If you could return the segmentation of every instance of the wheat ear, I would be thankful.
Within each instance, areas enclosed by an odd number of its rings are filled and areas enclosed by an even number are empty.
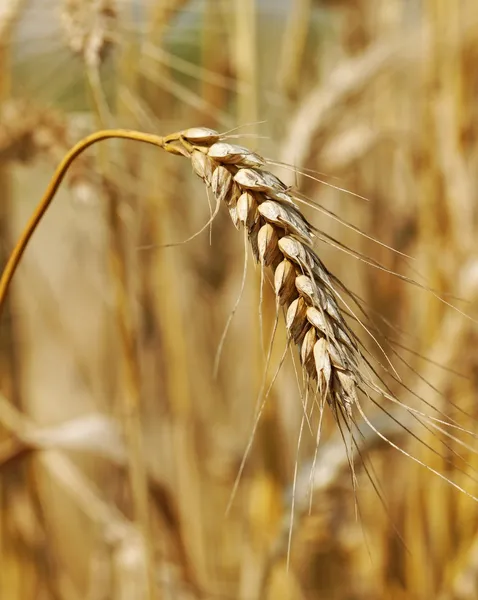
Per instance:
[[[264,169],[265,161],[261,156],[243,147],[220,141],[218,133],[201,129],[193,129],[184,132],[180,143],[189,155],[195,172],[211,189],[217,200],[226,202],[235,227],[245,227],[254,256],[259,263],[272,271],[277,305],[284,308],[287,332],[290,339],[298,345],[300,357],[307,382],[316,382],[320,397],[336,407],[340,406],[342,415],[351,416],[351,410],[356,400],[356,387],[361,380],[360,369],[362,357],[357,340],[343,318],[331,276],[313,248],[314,230],[299,210],[292,193],[276,176]]]
[[[321,399],[328,402],[342,416],[350,418],[357,399],[357,386],[367,382],[362,375],[364,358],[355,335],[348,326],[339,307],[339,297],[333,285],[334,280],[312,247],[314,240],[314,229],[301,213],[295,202],[293,193],[274,175],[265,169],[266,161],[260,156],[244,147],[227,143],[218,132],[205,128],[192,128],[163,138],[158,136],[123,130],[101,131],[79,142],[62,161],[43,198],[14,249],[0,280],[0,308],[3,302],[11,279],[31,236],[53,198],[62,180],[74,159],[93,143],[110,138],[121,138],[145,142],[156,145],[167,151],[190,159],[194,171],[212,191],[217,202],[225,202],[235,226],[245,228],[255,259],[264,267],[272,270],[277,307],[283,307],[289,339],[297,344],[305,378],[310,385],[314,382]]]
[[[112,0],[62,0],[61,11],[61,23],[69,46],[74,53],[80,55],[88,66],[97,67],[103,62],[109,53],[115,41],[115,30],[118,16],[116,2]]]
[[[315,231],[302,214],[295,202],[301,199],[300,195],[287,188],[277,177],[265,169],[266,162],[262,157],[246,148],[228,143],[225,136],[206,128],[193,128],[164,137],[130,130],[102,130],[85,138],[72,148],[59,165],[42,199],[24,229],[11,254],[0,279],[0,312],[3,306],[10,283],[30,239],[52,201],[62,181],[74,160],[87,148],[100,141],[113,138],[134,140],[157,146],[170,153],[190,159],[195,172],[213,192],[218,205],[224,201],[237,228],[244,227],[255,258],[264,267],[272,270],[278,311],[283,306],[289,340],[297,344],[305,380],[309,387],[315,386],[320,408],[328,402],[337,421],[344,420],[350,433],[354,424],[353,408],[378,436],[391,446],[474,500],[478,498],[444,475],[402,449],[381,433],[365,415],[357,394],[359,389],[376,405],[369,392],[378,393],[389,400],[401,404],[387,389],[379,386],[371,375],[376,372],[362,351],[358,339],[346,323],[345,314],[351,314],[359,324],[364,326],[338,290],[345,290],[338,280],[329,273],[312,247]],[[351,293],[348,298],[360,308],[357,298]],[[442,424],[454,427],[456,423],[439,420]],[[347,307],[342,311],[339,300]]]

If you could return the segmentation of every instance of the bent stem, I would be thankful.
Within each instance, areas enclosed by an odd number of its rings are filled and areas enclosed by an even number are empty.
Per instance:
[[[131,130],[121,129],[100,130],[80,140],[65,156],[57,168],[42,198],[22,232],[12,251],[0,278],[0,315],[3,308],[10,285],[17,268],[33,234],[47,211],[68,171],[74,160],[88,148],[98,142],[109,139],[124,139],[146,143],[157,146],[169,152],[179,153],[172,142],[179,140],[179,134],[163,137]]]

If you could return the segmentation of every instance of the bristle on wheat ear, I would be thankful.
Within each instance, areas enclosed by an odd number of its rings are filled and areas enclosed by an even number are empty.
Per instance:
[[[286,310],[286,326],[289,339],[298,345],[300,358],[307,382],[315,384],[321,397],[339,410],[343,416],[349,416],[357,399],[357,388],[363,381],[360,368],[364,361],[358,342],[342,315],[329,273],[313,248],[314,231],[296,205],[292,194],[281,180],[263,168],[266,162],[262,157],[246,148],[222,141],[219,133],[205,128],[195,128],[187,130],[169,142],[175,146],[174,151],[190,158],[194,171],[212,191],[217,201],[226,203],[235,227],[245,227],[255,260],[272,271],[277,304]]]

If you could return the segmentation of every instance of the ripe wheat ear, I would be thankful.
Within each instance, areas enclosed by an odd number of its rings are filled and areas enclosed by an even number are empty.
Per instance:
[[[102,130],[82,140],[64,157],[42,199],[15,247],[0,279],[0,310],[12,278],[31,237],[53,199],[60,184],[75,158],[90,146],[100,141],[113,138],[127,139],[155,145],[170,153],[188,158],[194,171],[212,191],[218,205],[225,203],[235,227],[244,229],[256,261],[271,271],[277,307],[283,308],[289,341],[297,345],[306,385],[316,393],[319,407],[327,403],[338,420],[344,420],[349,431],[354,422],[354,409],[380,438],[472,498],[477,499],[445,476],[409,454],[380,433],[366,416],[360,403],[358,391],[368,398],[376,392],[392,402],[399,402],[381,381],[357,336],[347,323],[346,315],[360,324],[375,341],[374,336],[358,316],[361,306],[356,299],[325,266],[313,248],[314,241],[320,237],[298,208],[303,196],[288,187],[276,176],[267,170],[267,161],[258,154],[242,146],[229,143],[226,136],[208,128],[196,127],[163,137],[127,130]],[[455,427],[453,422],[429,418],[444,425]],[[428,416],[418,411],[411,411],[419,415]],[[354,303],[359,311],[354,312]]]
[[[350,416],[357,397],[357,385],[365,382],[362,376],[363,355],[353,332],[347,325],[339,307],[339,301],[329,273],[312,247],[315,235],[313,228],[301,213],[288,189],[275,175],[264,169],[265,159],[246,148],[222,141],[220,133],[204,128],[193,128],[163,138],[156,136],[118,130],[99,132],[79,143],[62,162],[43,199],[14,250],[0,281],[0,307],[3,302],[11,278],[30,238],[48,207],[71,163],[84,149],[100,140],[110,138],[126,138],[155,144],[169,152],[190,158],[194,171],[212,191],[218,203],[225,202],[235,227],[245,227],[255,260],[272,270],[277,303],[286,309],[286,326],[290,339],[298,345],[301,363],[307,380],[316,382],[320,394],[331,406],[340,405],[341,411]]]

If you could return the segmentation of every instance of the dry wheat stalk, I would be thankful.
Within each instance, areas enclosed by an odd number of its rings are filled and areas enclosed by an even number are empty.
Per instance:
[[[82,57],[88,66],[97,67],[105,60],[114,43],[114,32],[118,15],[115,0],[63,0],[62,4],[61,19],[66,39],[72,51]]]

